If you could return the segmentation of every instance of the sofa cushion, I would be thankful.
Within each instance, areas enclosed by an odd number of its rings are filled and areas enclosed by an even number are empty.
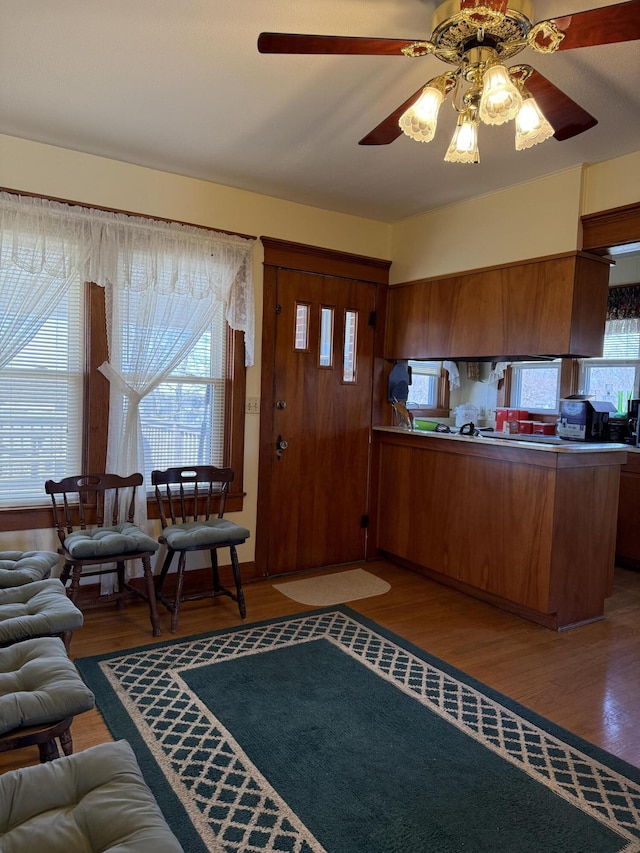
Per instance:
[[[135,525],[131,523],[126,522],[112,527],[100,527],[84,530],[74,531],[65,538],[64,547],[73,558],[82,559],[98,558],[121,555],[145,551],[156,551],[159,547],[158,542],[146,534]]]
[[[68,656],[63,642],[54,636],[23,641],[0,650],[0,735],[19,727],[53,723],[94,708],[94,695],[84,683]]]
[[[57,579],[46,579],[6,589],[0,589],[0,646],[40,636],[54,635],[80,628],[83,623],[83,615],[67,596],[65,589],[61,581]]]
[[[31,853],[36,850],[51,853],[116,853],[182,853],[182,848],[168,826],[151,792],[144,781],[132,749],[126,741],[97,745],[81,752],[39,765],[6,772],[0,776],[0,849],[9,853]]]
[[[175,550],[188,550],[241,542],[249,538],[250,534],[249,530],[225,519],[212,519],[205,521],[188,522],[180,524],[169,525],[162,531],[162,537],[169,547]]]
[[[4,588],[18,585],[47,578],[60,559],[58,553],[46,551],[0,551],[0,588]]]

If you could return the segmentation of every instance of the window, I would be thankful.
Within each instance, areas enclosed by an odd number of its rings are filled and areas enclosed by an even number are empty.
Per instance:
[[[531,413],[550,414],[559,413],[559,407],[561,370],[560,359],[549,362],[518,362],[511,365],[512,373],[510,403],[511,407],[526,410]]]
[[[437,407],[439,385],[441,373],[441,362],[431,361],[409,361],[412,380],[409,390],[408,402],[412,409],[432,409]]]
[[[632,332],[613,334],[607,331],[604,338],[603,359],[582,359],[579,384],[580,393],[591,394],[596,400],[614,403],[617,411],[626,415],[628,400],[640,396],[640,332]]]
[[[140,404],[141,442],[148,454],[144,475],[148,486],[153,467],[209,463],[232,466],[236,474],[226,507],[231,511],[242,509],[244,440],[245,340],[248,363],[253,363],[253,301],[251,285],[250,240],[180,225],[130,217],[0,193],[3,218],[0,300],[0,530],[34,529],[51,526],[50,507],[44,491],[44,481],[86,472],[107,470],[110,388],[106,377],[130,385],[123,397]],[[104,281],[119,284],[119,314],[112,288],[108,322],[104,287],[83,281],[85,275],[103,276]],[[116,252],[111,242],[117,226],[134,232],[140,246],[126,255],[133,242],[123,233]],[[120,442],[122,406],[112,406],[115,446]],[[139,362],[140,349],[125,342],[141,342],[144,332],[149,361]],[[119,375],[107,353],[107,325],[111,328],[112,355],[118,355]],[[149,304],[153,301],[170,312],[149,314]],[[149,235],[158,236],[155,254],[147,248]],[[97,258],[94,273],[85,272]],[[104,376],[98,368],[109,360]],[[129,461],[129,471],[142,469]],[[138,390],[142,381],[149,381],[148,387]],[[125,301],[132,313],[121,310]]]
[[[357,327],[358,315],[357,311],[350,310],[346,310],[344,323],[343,360],[343,382],[348,383],[352,383],[356,382],[357,364],[356,356],[357,350]]]
[[[81,469],[83,380],[82,324],[83,304],[81,283],[76,281],[57,304],[53,313],[40,326],[33,338],[0,372],[0,506],[32,505],[45,503],[44,484],[46,479],[59,479]]]
[[[140,409],[145,459],[145,481],[147,492],[151,491],[151,470],[190,464],[223,466],[225,459],[224,427],[227,341],[226,324],[220,311],[219,317],[167,379],[142,400]]]

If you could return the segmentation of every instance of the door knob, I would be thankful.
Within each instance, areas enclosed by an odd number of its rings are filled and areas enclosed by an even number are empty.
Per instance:
[[[276,444],[277,450],[282,451],[288,448],[288,442],[285,440],[280,436],[279,435]]]
[[[285,409],[286,407],[286,401],[282,400],[278,400],[276,404],[276,407],[281,410]]]

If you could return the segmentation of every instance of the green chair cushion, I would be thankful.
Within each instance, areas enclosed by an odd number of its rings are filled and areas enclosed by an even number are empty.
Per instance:
[[[40,636],[54,635],[80,628],[83,623],[83,614],[70,600],[61,581],[57,579],[46,579],[25,584],[21,586],[4,589],[0,589],[0,646]]]
[[[249,538],[250,534],[249,530],[225,519],[211,519],[206,521],[189,522],[167,526],[163,531],[162,537],[169,547],[176,551],[212,547],[217,547],[227,544],[237,544]]]
[[[84,530],[74,531],[65,538],[64,547],[73,558],[82,559],[98,558],[122,555],[145,551],[156,551],[159,547],[158,542],[146,534],[135,525],[131,523],[126,522],[112,527],[100,527]]]
[[[85,685],[68,655],[62,641],[54,636],[23,641],[0,650],[0,735],[19,727],[53,723],[94,708],[94,695]]]
[[[54,552],[44,551],[0,551],[0,588],[5,588],[43,579],[48,577],[59,560],[59,555]]]
[[[6,772],[0,776],[0,849],[9,853],[31,853],[36,850],[51,853],[116,853],[183,853],[182,848],[168,826],[151,792],[144,781],[132,749],[125,740],[112,743],[105,743],[47,763]]]

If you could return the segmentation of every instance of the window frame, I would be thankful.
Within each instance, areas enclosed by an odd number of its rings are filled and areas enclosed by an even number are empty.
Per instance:
[[[529,413],[539,415],[559,416],[560,410],[560,400],[562,396],[562,362],[554,360],[550,361],[525,361],[517,362],[511,365],[512,374],[511,379],[511,401],[510,405],[514,408],[526,408]],[[523,370],[541,370],[551,368],[557,371],[557,394],[555,404],[555,408],[551,409],[544,408],[531,408],[520,402],[518,391],[521,390],[521,378]]]
[[[559,400],[577,392],[578,386],[579,364],[577,358],[566,357],[560,359],[560,373]],[[513,368],[517,363],[512,363],[507,367],[502,384],[502,389],[498,386],[498,393],[497,406],[516,408]],[[547,410],[538,412],[534,412],[537,420],[544,422],[556,422],[560,412],[551,412]],[[540,362],[540,364],[547,366],[552,362]]]
[[[82,438],[82,471],[68,474],[104,472],[106,463],[109,411],[109,382],[97,369],[108,357],[105,299],[105,289],[94,283],[85,283],[84,338],[83,421],[81,432]],[[246,379],[246,369],[244,363],[244,342],[242,332],[234,331],[227,325],[228,336],[225,387],[224,436],[224,465],[234,468],[235,478],[231,485],[226,502],[226,512],[235,512],[243,510],[243,480]],[[41,505],[19,506],[0,509],[0,531],[10,531],[53,528],[52,508],[47,502],[43,484],[43,500]],[[147,496],[148,519],[160,518],[157,503],[153,496]]]

